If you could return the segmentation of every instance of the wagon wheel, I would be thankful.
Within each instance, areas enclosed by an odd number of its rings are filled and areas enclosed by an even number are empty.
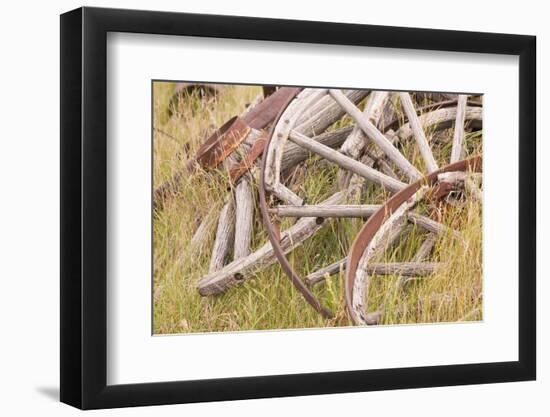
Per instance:
[[[382,275],[408,271],[414,275],[433,271],[433,264],[422,262],[426,255],[417,257],[417,262],[407,263],[371,265],[371,258],[383,235],[388,243],[398,238],[409,220],[435,234],[445,231],[447,227],[427,217],[409,212],[424,194],[441,197],[462,180],[479,197],[480,191],[468,175],[457,175],[454,171],[481,170],[480,158],[457,162],[464,154],[465,120],[481,122],[480,102],[468,101],[467,95],[459,95],[456,100],[447,100],[422,109],[425,113],[418,115],[409,93],[399,93],[399,101],[409,122],[400,125],[389,98],[390,92],[376,91],[370,93],[363,112],[347,98],[344,91],[332,89],[305,89],[281,111],[272,129],[264,151],[260,176],[260,206],[270,241],[277,259],[293,284],[311,305],[325,317],[331,317],[331,312],[319,302],[306,284],[313,284],[326,273],[347,264],[347,275],[345,284],[346,306],[354,324],[372,324],[378,321],[377,314],[367,314],[363,307],[368,286],[368,270]],[[349,257],[308,276],[303,283],[285,255],[316,233],[327,217],[371,218],[361,230],[354,243]],[[290,146],[296,146],[339,166],[340,183],[345,186],[319,204],[309,205],[285,183],[284,173],[288,170],[283,158]],[[311,109],[321,102],[335,102],[354,122],[338,151],[318,141],[320,131],[304,129],[300,122],[310,116]],[[437,145],[429,143],[424,130],[429,125],[441,130],[454,122],[455,127],[452,142],[450,161],[439,160],[433,155],[442,154]],[[383,205],[344,205],[348,197],[360,192],[366,180],[393,196]],[[423,162],[419,168],[409,160],[399,147],[413,136]],[[301,219],[287,229],[281,231],[273,217],[293,217]],[[430,238],[421,249],[426,254],[430,252],[434,239]],[[268,193],[271,200],[284,203],[275,205],[268,203]],[[428,192],[428,187],[436,186],[435,190]]]

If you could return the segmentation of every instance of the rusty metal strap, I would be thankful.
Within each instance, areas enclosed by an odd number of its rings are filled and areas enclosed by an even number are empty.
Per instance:
[[[269,125],[286,105],[302,88],[281,87],[255,106],[242,117],[236,116],[227,122],[203,143],[193,158],[187,162],[184,168],[176,173],[173,177],[154,190],[154,200],[155,204],[162,201],[170,195],[172,190],[178,187],[182,177],[185,173],[190,174],[200,165],[204,168],[215,168],[232,152],[241,144],[252,129],[260,130]],[[253,145],[251,149],[240,164],[232,170],[231,178],[234,181],[244,174],[254,162],[262,154],[266,140],[263,134]]]
[[[265,146],[267,142],[267,135],[264,131],[259,138],[258,137],[248,152],[240,162],[234,166],[230,168],[229,174],[230,180],[234,183],[251,168],[258,157],[263,153]]]
[[[302,88],[282,87],[270,95],[243,116],[244,121],[252,128],[257,129],[262,129],[269,125],[275,118],[291,97],[294,97]]]
[[[243,142],[250,132],[251,128],[245,121],[237,116],[229,120],[223,125],[201,145],[196,154],[195,159],[203,168],[214,168],[217,166]]]

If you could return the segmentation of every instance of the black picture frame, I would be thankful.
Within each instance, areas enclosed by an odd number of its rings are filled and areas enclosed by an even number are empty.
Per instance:
[[[291,396],[533,380],[536,376],[536,93],[536,38],[532,36],[288,20],[96,8],[85,7],[61,15],[61,310],[61,401],[79,408],[87,409]],[[107,370],[107,182],[106,41],[108,32],[120,32],[328,44],[514,55],[519,57],[519,305],[519,361],[506,362],[264,376],[107,386],[106,380]]]

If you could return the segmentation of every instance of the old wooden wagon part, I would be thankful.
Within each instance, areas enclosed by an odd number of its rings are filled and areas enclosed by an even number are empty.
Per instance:
[[[351,247],[349,255],[346,260],[346,269],[345,288],[346,308],[354,324],[374,324],[379,320],[380,312],[367,313],[366,309],[370,274],[378,272],[373,269],[372,258],[386,234],[405,220],[409,212],[427,195],[438,198],[444,197],[453,188],[448,185],[460,178],[466,178],[457,175],[445,176],[446,173],[453,174],[469,172],[481,172],[482,164],[480,156],[452,163],[441,169],[434,171],[427,176],[408,186],[393,196],[382,206],[371,215],[356,237]],[[428,271],[432,265],[425,265],[422,261],[419,265]],[[421,247],[422,257],[426,255],[426,249]],[[429,187],[437,187],[432,193],[428,192]]]
[[[325,217],[354,217],[369,218],[380,206],[356,207],[345,204],[349,198],[360,194],[365,182],[377,184],[390,193],[397,193],[425,175],[402,155],[397,146],[414,137],[427,163],[434,170],[438,162],[430,159],[431,150],[421,129],[445,129],[452,123],[464,125],[465,121],[481,123],[482,112],[477,102],[469,105],[466,96],[459,96],[457,100],[447,100],[442,103],[434,103],[421,114],[409,105],[406,115],[407,122],[400,126],[384,127],[393,123],[395,111],[389,97],[395,94],[376,90],[369,94],[364,110],[359,110],[356,106],[369,92],[365,90],[346,90],[303,89],[295,98],[291,98],[274,123],[267,141],[260,173],[260,206],[270,240],[248,256],[236,259],[218,270],[210,272],[199,280],[198,289],[202,295],[216,294],[242,282],[256,272],[278,260],[292,282],[314,308],[326,317],[331,314],[313,295],[307,286],[308,278],[304,283],[292,269],[285,255],[314,235],[323,226]],[[344,187],[318,205],[305,205],[303,199],[287,187],[284,174],[312,155],[317,155],[341,167],[340,173],[350,173]],[[435,265],[404,262],[372,266],[377,273],[412,275],[417,276],[433,272]],[[450,229],[426,216],[412,215],[407,219],[435,235]],[[271,221],[271,216],[296,217],[297,221],[284,231]],[[326,130],[345,115],[351,116],[355,125]],[[284,204],[269,208],[266,199],[268,193]],[[461,147],[464,131],[453,146]],[[406,103],[411,98],[405,93],[398,97]],[[431,250],[432,245],[423,245],[425,253]],[[400,233],[393,233],[394,240]],[[428,237],[427,242],[434,240]]]
[[[226,164],[231,173],[231,177],[235,181],[251,166],[260,155],[265,143],[265,135],[260,134],[274,119],[289,97],[293,96],[301,89],[284,87],[274,92],[257,104],[249,106],[242,115],[233,117],[225,123],[203,142],[193,157],[170,179],[166,181],[154,190],[154,202],[157,207],[177,189],[182,177],[190,174],[199,167],[206,169],[216,168],[232,154],[235,155]]]
[[[389,92],[379,91],[371,93],[363,112],[339,90],[305,89],[281,113],[274,126],[264,152],[260,183],[260,205],[264,221],[273,250],[282,268],[296,288],[315,309],[325,316],[331,315],[294,271],[286,255],[318,230],[326,217],[358,217],[350,214],[353,207],[343,204],[348,196],[360,192],[364,181],[376,184],[391,193],[398,193],[407,188],[407,183],[421,182],[425,174],[438,171],[439,167],[425,134],[426,126],[434,125],[439,126],[450,120],[455,121],[456,126],[451,161],[462,153],[465,119],[481,121],[481,108],[467,106],[467,96],[459,96],[455,107],[443,107],[418,116],[409,93],[399,93],[399,98],[408,121],[396,131],[390,130],[382,132],[379,127],[382,114],[388,105]],[[304,205],[304,200],[285,185],[282,175],[282,162],[286,145],[290,142],[337,165],[343,170],[353,174],[345,189],[337,192],[320,204],[313,206]],[[339,150],[335,150],[298,131],[295,126],[302,113],[315,103],[330,96],[356,123]],[[397,142],[414,137],[427,171],[423,173],[408,160],[396,146]],[[277,223],[270,220],[272,215],[299,217],[299,222],[284,231],[280,231]],[[425,217],[421,223],[433,232],[439,232],[445,226]],[[267,192],[285,205],[270,208],[267,202]],[[385,269],[389,272],[411,269],[411,265],[394,265]],[[367,206],[361,217],[367,218],[376,212]],[[394,240],[407,223],[403,221],[392,235]],[[293,229],[298,224],[304,225],[299,234]],[[417,270],[429,270],[423,265]],[[377,168],[387,166],[387,170]],[[397,169],[401,176],[395,174]]]
[[[237,180],[236,195],[229,193],[226,204],[222,212],[223,216],[219,216],[213,253],[210,259],[219,259],[212,263],[208,273],[199,280],[198,289],[201,295],[211,295],[219,293],[237,284],[255,272],[277,261],[272,247],[269,242],[244,257],[233,257],[233,261],[224,265],[221,259],[226,259],[232,248],[230,243],[238,237],[232,235],[232,230],[240,231],[240,227],[235,227],[236,219],[242,217],[252,221],[252,216],[239,215],[238,206],[234,215],[230,205],[240,205],[240,198],[238,194],[239,182]],[[347,127],[328,132],[324,131],[344,116],[344,111],[328,97],[313,105],[302,113],[297,123],[297,129],[302,132],[314,135],[317,141],[331,147],[337,147],[341,145],[351,130]],[[249,178],[249,184],[257,183],[259,175],[258,170],[250,169],[250,162],[249,155],[262,154],[267,138],[260,137],[238,164],[229,169],[230,177],[236,178],[246,172],[249,177],[255,177],[254,182]],[[288,171],[308,158],[310,154],[307,150],[294,145],[287,147],[281,161],[284,170]],[[364,99],[369,92],[365,90],[349,90],[344,93],[350,101],[357,103]],[[304,232],[310,233],[310,222],[302,222],[298,221],[293,228],[293,237],[297,236]],[[203,235],[206,228],[201,226],[211,219],[205,219],[196,231],[192,241],[199,241],[198,235]],[[294,89],[293,94],[289,95],[283,109],[301,89]],[[280,94],[286,89],[282,87],[269,96],[267,100]],[[290,248],[295,245],[296,240],[289,241],[284,244]],[[225,227],[225,223],[229,223],[233,227]],[[224,256],[218,255],[223,250]],[[318,135],[314,132],[323,132]]]

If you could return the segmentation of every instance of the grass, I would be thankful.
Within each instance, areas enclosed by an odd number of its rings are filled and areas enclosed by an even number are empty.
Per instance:
[[[335,313],[332,319],[324,319],[310,307],[290,283],[278,264],[264,269],[238,287],[233,288],[218,296],[201,297],[195,288],[199,278],[207,272],[217,219],[230,185],[224,173],[200,171],[191,177],[185,175],[177,190],[161,209],[156,209],[153,214],[154,226],[154,330],[155,334],[345,326],[351,325],[346,313],[342,285],[343,273],[327,278],[325,283],[315,286],[313,292]],[[397,286],[398,276],[373,277],[369,291],[368,311],[381,310],[384,324],[424,323],[480,320],[482,312],[482,260],[481,205],[468,199],[463,207],[445,206],[426,206],[425,210],[438,211],[443,222],[461,231],[463,239],[440,236],[432,258],[445,264],[432,275],[422,280],[413,280],[402,289]],[[254,86],[228,86],[215,97],[205,97],[196,91],[169,109],[173,83],[157,82],[154,86],[154,163],[153,170],[155,187],[179,172],[204,139],[227,119],[241,112],[262,89]],[[344,257],[363,222],[357,219],[328,220],[322,230],[292,253],[288,258],[301,276]],[[335,167],[317,158],[310,158],[296,176],[290,187],[313,203],[331,195],[337,188]],[[410,261],[426,235],[422,230],[412,228],[402,241],[380,256],[382,261]],[[201,247],[191,249],[189,242],[200,220],[210,218],[208,236]],[[253,250],[267,241],[257,206],[254,221]],[[361,201],[365,203],[382,202],[385,196],[377,187],[367,186]],[[466,136],[468,155],[481,152],[481,134],[475,133]],[[423,167],[420,156],[412,140],[401,149],[418,167]],[[436,156],[439,161],[448,160],[451,145],[443,145]],[[429,140],[445,139],[441,133],[427,132]],[[337,126],[350,122],[344,119]],[[452,130],[442,134],[452,135]]]

